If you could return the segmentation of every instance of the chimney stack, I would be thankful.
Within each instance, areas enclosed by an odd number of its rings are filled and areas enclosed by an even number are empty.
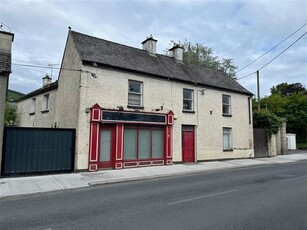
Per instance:
[[[42,78],[43,80],[43,87],[45,87],[49,85],[50,83],[51,85],[52,79],[47,73],[46,76]]]
[[[142,42],[143,48],[143,50],[145,50],[151,54],[155,55],[156,53],[156,46],[157,40],[154,39],[152,35],[149,36],[151,37],[149,37]]]
[[[183,47],[179,44],[174,44],[174,45],[170,50],[169,48],[170,56],[173,57],[176,61],[183,62]]]

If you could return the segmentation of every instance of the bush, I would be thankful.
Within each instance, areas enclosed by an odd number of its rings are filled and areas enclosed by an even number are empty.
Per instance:
[[[281,119],[279,118],[274,114],[266,110],[260,110],[262,111],[257,111],[253,112],[253,127],[256,128],[265,128],[268,132],[270,138],[273,134],[277,134],[279,130],[281,123]]]

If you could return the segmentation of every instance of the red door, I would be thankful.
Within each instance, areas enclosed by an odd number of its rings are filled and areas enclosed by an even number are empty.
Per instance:
[[[106,128],[107,127],[104,127],[100,129],[100,137],[99,156],[98,167],[101,168],[114,168],[114,162],[115,142],[115,135],[114,128],[110,127]]]
[[[194,134],[194,130],[192,131],[182,131],[182,158],[184,163],[193,162],[194,164],[195,160],[195,143]]]

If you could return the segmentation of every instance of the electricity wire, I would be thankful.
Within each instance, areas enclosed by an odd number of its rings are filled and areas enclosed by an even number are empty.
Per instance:
[[[287,40],[299,31],[304,27],[307,25],[307,23],[304,24],[298,29],[291,34],[276,45],[266,52],[254,60],[243,67],[236,72],[237,73],[238,73],[249,66],[254,63],[267,54],[273,50],[281,44]]]

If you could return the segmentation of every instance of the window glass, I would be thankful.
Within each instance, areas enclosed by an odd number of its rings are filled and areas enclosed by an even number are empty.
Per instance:
[[[150,158],[151,146],[151,134],[150,129],[141,129],[139,130],[138,141],[138,153],[139,159],[148,159]]]
[[[128,128],[130,129],[124,129],[124,159],[127,160],[136,159],[137,157],[137,129]]]
[[[223,95],[222,98],[222,110],[223,114],[230,115],[231,113],[230,96],[226,95]]]
[[[36,107],[36,98],[32,98],[31,103],[30,113],[35,113]]]
[[[100,161],[110,161],[111,143],[111,131],[109,130],[102,130],[100,136]]]
[[[129,81],[129,92],[141,93],[141,83],[139,82],[133,81]]]
[[[232,147],[231,132],[231,128],[223,128],[223,147],[224,151],[226,149],[231,149]]]
[[[183,110],[188,110],[193,111],[194,107],[193,109],[193,90],[185,89],[183,89]]]
[[[160,129],[162,130],[152,130],[152,158],[162,158],[164,154],[164,130]]]
[[[43,108],[41,109],[45,110],[48,110],[49,106],[49,94],[45,94],[47,95],[44,95],[43,102]]]
[[[142,106],[142,82],[135,81],[129,80],[128,99],[128,105],[135,106]]]
[[[131,94],[130,93],[128,99],[128,103],[129,105],[133,105],[140,106],[141,104],[141,95]]]

